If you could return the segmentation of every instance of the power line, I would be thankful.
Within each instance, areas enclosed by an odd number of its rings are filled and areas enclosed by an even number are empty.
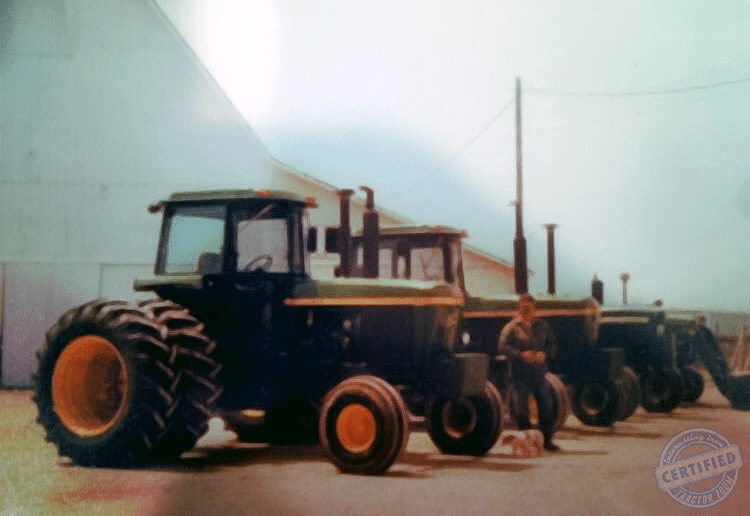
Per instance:
[[[448,165],[469,149],[485,132],[491,128],[494,124],[515,102],[515,98],[511,98],[489,121],[484,127],[470,139],[450,157],[437,166],[433,168],[423,176],[414,181],[400,192],[390,198],[397,198],[407,193],[416,186],[433,177]]]
[[[651,96],[682,93],[694,91],[710,89],[737,84],[750,82],[750,78],[744,78],[735,80],[717,82],[708,84],[691,86],[687,87],[655,90],[628,91],[611,93],[589,92],[564,91],[534,88],[524,88],[524,91],[528,92],[552,95],[588,97],[628,97]]]

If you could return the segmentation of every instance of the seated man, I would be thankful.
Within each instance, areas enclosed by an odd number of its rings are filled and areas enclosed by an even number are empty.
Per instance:
[[[506,324],[500,334],[497,351],[499,356],[506,357],[513,391],[512,395],[519,429],[524,430],[530,427],[528,403],[530,393],[535,398],[539,413],[539,425],[544,438],[544,449],[551,451],[560,450],[552,441],[555,418],[552,393],[545,379],[548,358],[556,353],[556,340],[547,322],[536,317],[536,306],[533,297],[525,293],[519,297],[518,307],[519,315]]]

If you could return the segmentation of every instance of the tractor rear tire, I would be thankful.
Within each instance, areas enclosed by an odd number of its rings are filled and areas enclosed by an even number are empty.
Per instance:
[[[683,383],[682,376],[678,369],[668,368],[656,368],[645,372],[641,377],[642,403],[645,410],[649,412],[670,413],[680,402],[682,397]]]
[[[641,401],[641,394],[640,381],[633,369],[627,366],[623,366],[622,372],[617,381],[621,383],[624,399],[618,420],[624,420],[628,418],[635,412]]]
[[[620,402],[616,421],[624,420],[627,417],[628,411],[632,409],[634,400],[630,392],[629,385],[626,380],[621,374],[614,382],[619,392]]]
[[[323,400],[319,422],[319,437],[324,453],[338,468],[341,472],[370,475],[379,474],[387,470],[399,456],[405,447],[408,440],[409,430],[409,418],[405,403],[395,388],[380,378],[368,375],[359,375],[344,380],[328,392]]]
[[[211,400],[185,379],[200,375],[194,363],[202,361],[197,350],[188,357],[173,343],[168,343],[168,331],[139,307],[128,302],[95,300],[67,312],[47,331],[45,348],[38,354],[39,364],[35,379],[34,399],[39,413],[37,421],[46,429],[46,439],[56,445],[60,455],[69,457],[77,465],[107,467],[125,467],[167,458],[173,459],[191,447],[195,442],[175,441],[172,436],[182,433],[174,429],[177,423],[199,429],[205,427],[209,415],[190,413],[192,419],[177,418],[177,414],[184,415],[182,400],[188,399],[210,409]]]
[[[438,449],[445,454],[483,456],[495,445],[504,425],[504,415],[508,412],[499,392],[493,383],[488,381],[483,395],[457,398],[440,398],[432,400],[429,404],[426,417],[427,430],[431,439]]]
[[[571,402],[567,387],[559,377],[553,373],[547,372],[545,375],[545,379],[549,386],[553,394],[553,408],[555,416],[555,422],[553,428],[555,432],[563,426],[572,412]]]
[[[696,370],[690,367],[685,367],[680,370],[684,380],[684,389],[683,389],[681,401],[685,403],[693,403],[697,402],[703,392],[705,385],[704,377]]]
[[[592,382],[577,385],[573,393],[572,404],[573,412],[582,423],[592,426],[610,426],[616,421],[620,411],[620,407],[623,402],[621,390],[615,381],[598,382],[593,380]]]
[[[170,460],[186,450],[193,448],[198,438],[208,431],[208,421],[214,414],[215,404],[223,389],[215,382],[222,366],[210,357],[216,344],[203,333],[204,325],[189,313],[188,309],[169,300],[158,298],[138,303],[142,310],[159,325],[166,329],[165,342],[170,349],[178,376],[178,383],[175,387],[178,403],[168,430],[162,437],[154,459]]]

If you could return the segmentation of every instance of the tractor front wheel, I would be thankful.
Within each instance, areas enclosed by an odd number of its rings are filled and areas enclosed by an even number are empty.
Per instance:
[[[429,436],[440,451],[447,454],[481,456],[486,454],[496,443],[503,426],[504,403],[499,392],[493,383],[488,381],[483,395],[455,398],[440,398],[432,400],[427,409],[426,419]]]
[[[670,412],[680,403],[682,396],[683,380],[679,370],[671,368],[655,368],[647,371],[642,375],[641,382],[642,398],[641,402],[645,410],[649,412],[659,412],[666,413]]]
[[[361,375],[346,379],[328,392],[323,401],[319,421],[319,439],[325,454],[343,473],[378,474],[387,470],[398,457],[405,447],[408,440],[409,430],[409,419],[405,404],[395,388],[380,378],[368,375]]]
[[[572,402],[572,408],[575,415],[582,423],[592,426],[609,426],[615,422],[620,414],[620,407],[623,402],[622,393],[616,382],[612,381],[600,382],[593,381],[577,385],[574,390]]]
[[[682,394],[682,402],[689,403],[693,403],[697,401],[703,393],[705,382],[702,375],[696,370],[691,367],[685,367],[680,370],[682,375],[683,375],[685,387]]]

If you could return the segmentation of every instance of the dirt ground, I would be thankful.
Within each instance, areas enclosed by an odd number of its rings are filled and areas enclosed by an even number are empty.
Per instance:
[[[29,391],[0,391],[0,516],[35,515],[274,515],[501,515],[538,514],[593,515],[750,514],[750,467],[741,468],[737,486],[729,497],[713,508],[698,510],[685,508],[658,489],[654,469],[667,442],[680,431],[700,426],[716,430],[738,446],[745,461],[750,461],[750,412],[733,411],[711,383],[697,404],[680,407],[668,415],[647,413],[640,407],[632,417],[609,428],[585,427],[572,415],[556,436],[563,451],[534,458],[516,458],[508,446],[497,445],[486,457],[476,458],[441,455],[424,432],[412,432],[406,452],[384,476],[370,477],[340,474],[322,455],[318,447],[249,445],[237,442],[233,433],[225,431],[221,420],[212,420],[211,430],[191,452],[172,465],[123,470],[74,467],[57,455],[55,447],[44,441],[42,428],[35,423],[36,413]]]

